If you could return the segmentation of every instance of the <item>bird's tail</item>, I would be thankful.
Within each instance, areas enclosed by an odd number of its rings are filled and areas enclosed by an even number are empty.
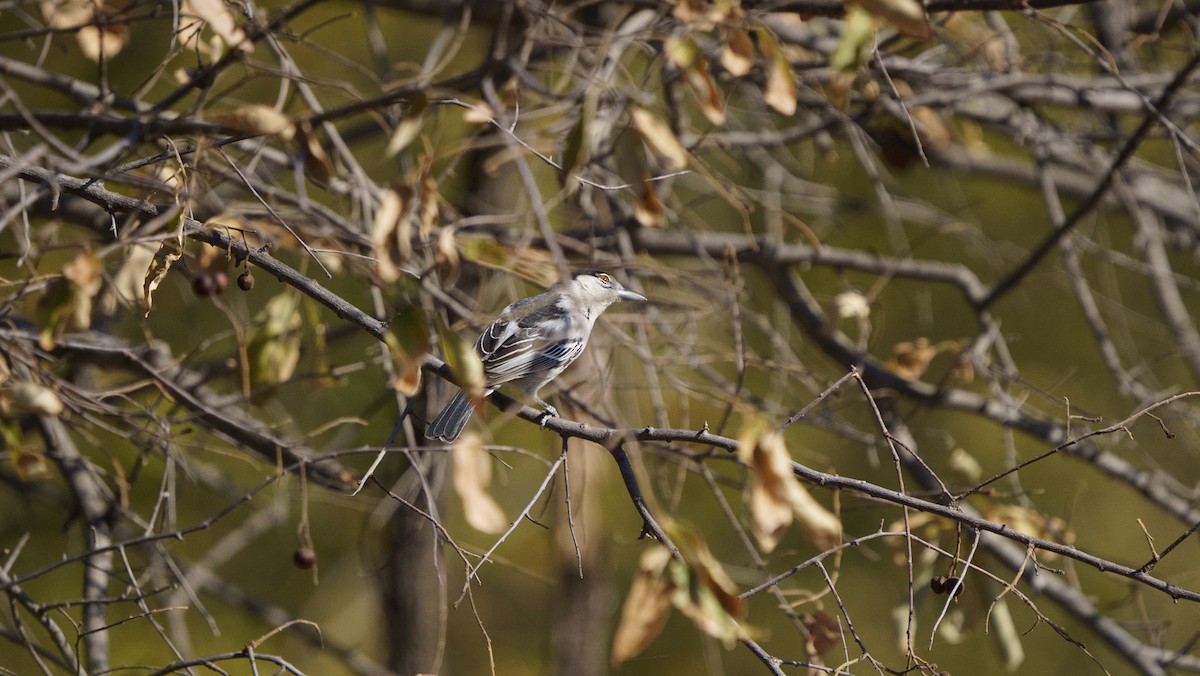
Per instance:
[[[427,439],[453,442],[460,434],[473,413],[473,407],[468,396],[460,389],[451,400],[432,421],[426,430],[425,435]]]

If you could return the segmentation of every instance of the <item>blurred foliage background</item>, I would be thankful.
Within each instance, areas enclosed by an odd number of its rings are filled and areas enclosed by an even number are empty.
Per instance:
[[[1200,671],[1196,527],[1200,522],[1197,285],[1197,27],[1194,3],[1045,0],[680,0],[676,2],[323,2],[0,0],[0,507],[3,673],[288,673],[331,674],[1160,673]],[[533,410],[488,406],[453,449],[424,440],[424,424],[450,395],[446,366],[506,304],[554,284],[571,271],[600,268],[651,300],[610,309],[581,360],[546,391],[563,415],[540,428]],[[505,526],[479,529],[493,499]]]

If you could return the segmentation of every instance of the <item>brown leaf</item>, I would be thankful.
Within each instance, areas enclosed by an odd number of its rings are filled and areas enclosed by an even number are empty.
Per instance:
[[[922,337],[914,341],[907,341],[895,344],[893,348],[893,357],[884,363],[884,368],[907,380],[917,380],[925,373],[933,359],[938,354],[938,348],[930,343],[926,338]]]
[[[832,617],[826,613],[818,610],[812,615],[804,619],[803,623],[810,634],[806,642],[806,648],[810,657],[822,657],[833,647],[842,643],[842,630],[840,624]]]
[[[86,57],[98,63],[102,58],[110,59],[123,49],[130,39],[130,31],[124,20],[128,18],[128,10],[132,3],[128,0],[41,0],[40,5],[43,16],[51,27],[61,29],[74,29],[79,46]]]
[[[662,227],[665,223],[665,212],[653,181],[643,175],[639,197],[635,212],[635,217],[638,223],[646,227]]]
[[[172,264],[181,258],[182,252],[179,240],[175,238],[170,238],[163,241],[158,250],[154,255],[145,274],[143,282],[143,299],[145,315],[149,315],[152,305],[152,295],[165,278]]]
[[[924,40],[929,40],[933,33],[925,12],[924,6],[917,0],[848,0],[847,5],[855,5],[861,7],[871,14],[904,34]]]
[[[452,455],[454,463],[453,485],[463,504],[465,518],[472,527],[482,532],[494,534],[502,532],[507,526],[508,522],[501,509],[487,490],[491,479],[491,458],[483,449],[482,439],[477,433],[467,432],[456,440],[452,448]]]
[[[13,382],[3,391],[8,405],[13,411],[42,416],[58,416],[63,412],[64,408],[63,402],[54,391],[47,387],[38,383],[27,381]]]
[[[401,277],[402,267],[412,256],[412,231],[411,214],[415,204],[415,194],[412,188],[406,185],[397,185],[386,190],[377,209],[371,232],[372,250],[376,265],[375,274],[377,283],[384,284],[394,283]]]
[[[333,175],[333,168],[328,156],[309,122],[305,120],[297,123],[294,131],[298,144],[303,155],[303,164],[306,175],[313,181],[324,184],[328,184]]]
[[[423,126],[428,100],[424,94],[416,94],[409,103],[409,107],[404,116],[398,123],[391,136],[385,152],[387,157],[393,157],[409,145],[418,137]]]
[[[746,30],[739,27],[722,27],[721,33],[722,43],[721,64],[733,77],[740,77],[746,75],[751,69],[754,57],[753,44]]]
[[[739,439],[738,457],[753,469],[750,504],[753,529],[763,551],[772,551],[787,527],[795,520],[812,543],[823,550],[840,544],[842,531],[839,519],[816,501],[795,476],[791,467],[791,458],[781,435],[761,422],[751,422]]]
[[[244,31],[238,25],[223,0],[183,0],[181,14],[193,16],[207,23],[216,35],[228,46],[240,49],[246,52],[251,52],[255,49],[253,43],[248,40]]]
[[[635,128],[651,152],[662,161],[666,169],[670,171],[679,171],[685,168],[688,162],[688,153],[673,132],[668,124],[653,114],[641,108],[635,107],[631,109],[632,120]]]
[[[223,112],[214,114],[210,116],[211,121],[234,130],[253,135],[275,135],[289,141],[295,133],[295,124],[289,116],[269,106],[258,104],[249,104]]]
[[[679,547],[684,561],[672,561],[666,569],[673,588],[672,603],[702,631],[730,647],[738,640],[750,637],[751,631],[739,623],[745,612],[744,602],[737,596],[736,587],[701,537],[696,533],[677,524],[670,524],[668,531]]]
[[[110,59],[120,52],[128,43],[130,39],[130,32],[128,26],[123,23],[106,23],[102,26],[86,26],[76,31],[76,39],[84,55],[92,61],[99,62],[103,59]]]
[[[724,101],[709,71],[709,66],[695,42],[690,39],[672,36],[666,41],[665,48],[668,59],[680,70],[698,102],[702,112],[711,124],[718,126],[723,125],[725,121]]]
[[[671,561],[670,552],[663,546],[655,546],[643,553],[639,570],[632,583],[622,608],[621,617],[613,639],[611,660],[614,667],[640,654],[660,633],[668,618],[672,594],[671,585],[664,576],[665,568]]]
[[[410,303],[403,306],[389,324],[390,331],[385,335],[385,341],[395,366],[395,379],[392,386],[404,396],[414,396],[419,389],[421,377],[421,367],[431,347],[430,342],[429,324],[424,311],[418,304]]]
[[[783,115],[793,116],[796,112],[798,86],[791,64],[774,34],[765,28],[758,29],[760,49],[762,49],[767,70],[767,81],[764,88],[763,98],[765,103]]]
[[[432,157],[427,156],[423,159],[418,186],[418,198],[417,219],[419,226],[419,234],[422,240],[427,240],[437,222],[439,211],[440,196],[436,180],[431,171]]]

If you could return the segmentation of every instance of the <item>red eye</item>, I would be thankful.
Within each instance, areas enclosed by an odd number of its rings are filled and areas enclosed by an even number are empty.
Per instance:
[[[610,279],[608,275],[606,274],[601,274],[597,276],[601,282],[605,284],[610,284]]]

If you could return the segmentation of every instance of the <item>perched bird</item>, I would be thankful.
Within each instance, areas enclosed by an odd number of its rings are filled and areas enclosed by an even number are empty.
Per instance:
[[[506,307],[477,340],[475,348],[482,361],[486,380],[485,396],[501,386],[508,385],[515,387],[544,407],[549,416],[559,416],[555,408],[538,397],[538,391],[575,361],[584,350],[596,319],[615,301],[645,301],[646,297],[626,289],[606,272],[591,271],[577,273],[570,279],[535,296],[517,301]],[[426,438],[450,442],[457,438],[473,412],[473,406],[465,393],[460,389],[426,429]]]

